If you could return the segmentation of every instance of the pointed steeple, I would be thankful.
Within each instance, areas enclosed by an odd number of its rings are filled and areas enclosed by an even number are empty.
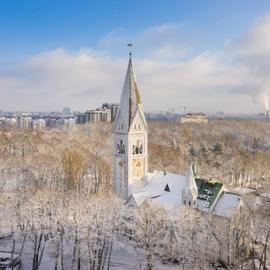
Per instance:
[[[136,78],[133,66],[131,55],[130,56],[118,111],[115,121],[113,132],[114,136],[113,148],[114,158],[114,190],[120,197],[126,200],[133,193],[135,193],[142,189],[147,178],[148,166],[148,131],[142,106],[139,90],[136,82]]]
[[[140,109],[143,114],[142,107],[142,105],[140,93],[138,87],[136,80],[135,72],[133,66],[131,54],[130,52],[130,56],[126,75],[122,92],[121,97],[119,108],[118,115],[116,119],[116,123],[120,114],[123,120],[124,124],[125,131],[127,131],[128,132],[133,120],[135,117],[138,110]]]
[[[189,191],[191,192],[192,196],[197,196],[198,192],[198,190],[195,180],[195,178],[192,164],[190,164],[188,168],[188,169],[186,177],[186,186],[185,188],[186,192]]]
[[[185,187],[182,192],[182,204],[185,205],[193,207],[197,206],[196,205],[196,204],[198,193],[198,189],[196,184],[195,179],[193,168],[191,164],[190,163],[187,171]]]

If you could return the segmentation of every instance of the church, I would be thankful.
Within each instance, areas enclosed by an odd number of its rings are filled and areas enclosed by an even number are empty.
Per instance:
[[[148,129],[146,120],[144,114],[141,97],[136,78],[131,53],[129,61],[118,111],[113,129],[113,145],[114,191],[130,206],[139,207],[146,201],[150,201],[164,207],[168,213],[175,215],[184,206],[192,207],[207,212],[211,212],[215,215],[230,219],[240,203],[241,199],[241,195],[233,192],[229,192],[221,182],[211,182],[197,176],[193,165],[188,166],[186,175],[177,175],[172,173],[161,171],[148,172]]]

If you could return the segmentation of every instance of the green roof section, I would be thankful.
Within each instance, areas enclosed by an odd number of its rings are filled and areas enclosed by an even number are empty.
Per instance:
[[[218,182],[210,182],[204,179],[200,178],[195,178],[195,180],[198,190],[198,198],[199,200],[207,202],[208,206],[209,209],[215,200],[223,185],[222,183]]]

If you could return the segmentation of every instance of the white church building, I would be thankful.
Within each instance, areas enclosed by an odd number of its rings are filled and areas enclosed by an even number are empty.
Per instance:
[[[194,169],[191,165],[188,167],[186,175],[178,175],[161,171],[148,172],[148,129],[146,120],[144,114],[140,92],[137,83],[131,56],[130,57],[118,111],[113,129],[114,181],[114,191],[129,205],[138,207],[142,205],[145,201],[149,200],[162,206],[171,213],[175,213],[181,209],[184,205],[197,208],[203,211],[210,211],[219,216],[230,218],[240,203],[241,195],[236,193],[228,192],[222,183],[208,181],[197,176]]]

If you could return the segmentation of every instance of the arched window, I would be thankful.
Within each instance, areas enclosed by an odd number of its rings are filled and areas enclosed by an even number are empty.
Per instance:
[[[136,144],[134,145],[133,146],[133,155],[138,155],[143,153],[143,145],[141,140],[137,140]]]
[[[117,154],[125,154],[125,145],[123,144],[123,140],[120,140],[119,144],[117,144]]]
[[[136,164],[136,176],[139,177],[140,177],[141,163],[138,161]]]
[[[143,177],[144,173],[143,168],[143,164],[141,160],[135,160],[137,159],[133,160],[132,165],[133,163],[132,168],[132,176],[136,178],[141,179],[143,182]]]

